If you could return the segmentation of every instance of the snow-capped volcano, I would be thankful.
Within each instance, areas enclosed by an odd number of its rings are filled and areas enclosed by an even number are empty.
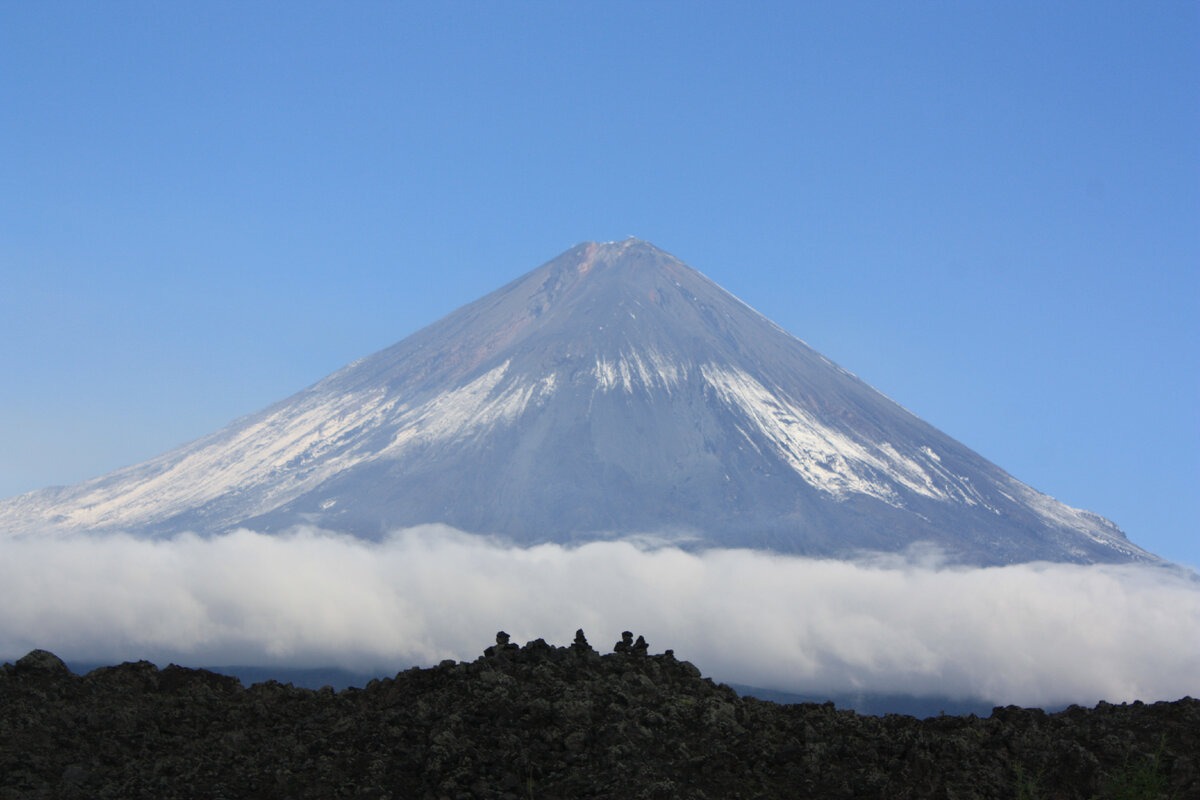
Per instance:
[[[158,458],[70,487],[45,489],[0,502],[0,532],[17,533],[48,529],[121,530],[154,536],[188,530],[210,533],[241,526],[278,531],[302,522],[370,538],[419,523],[442,522],[470,532],[502,535],[520,543],[580,541],[636,534],[683,535],[699,546],[741,546],[815,555],[846,556],[865,550],[896,551],[928,541],[964,563],[989,564],[1036,560],[1092,562],[1157,559],[1129,542],[1113,523],[1039,493],[900,407],[669,254],[641,240],[624,242],[580,245],[381,352],[356,361],[300,393]]]

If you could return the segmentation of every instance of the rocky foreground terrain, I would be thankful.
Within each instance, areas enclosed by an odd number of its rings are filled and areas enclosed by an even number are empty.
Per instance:
[[[644,641],[626,634],[610,655],[594,651],[579,632],[573,646],[556,648],[539,639],[519,648],[502,633],[478,660],[407,671],[359,689],[313,691],[267,681],[244,689],[238,680],[202,670],[133,662],[76,676],[53,654],[38,650],[0,669],[0,798],[537,798],[1200,798],[1200,700],[1068,709],[1055,715],[1018,707],[996,708],[990,717],[866,717],[825,704],[780,705],[739,696],[672,654],[650,655]]]

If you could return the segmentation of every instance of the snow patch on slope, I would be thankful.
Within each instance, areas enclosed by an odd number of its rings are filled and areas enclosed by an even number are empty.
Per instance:
[[[1093,541],[1127,554],[1137,556],[1144,552],[1129,542],[1115,525],[1106,519],[1092,512],[1072,507],[1048,495],[1042,493],[1012,478],[1011,483],[1023,503],[1052,525],[1074,531],[1085,536]]]
[[[84,483],[68,503],[56,509],[61,516],[58,521],[72,527],[121,526],[163,519],[181,508],[200,506],[230,492],[252,496],[256,488],[264,488],[255,505],[259,509],[269,508],[280,497],[291,497],[362,459],[350,445],[366,430],[377,426],[397,409],[399,402],[380,391],[339,395],[314,395],[302,404],[278,409],[167,454],[141,467]]]
[[[414,444],[457,440],[492,429],[501,424],[511,424],[524,413],[531,403],[542,404],[556,391],[557,376],[551,373],[535,382],[524,383],[513,381],[502,384],[511,362],[507,361],[464,385],[440,395],[400,416],[396,421],[398,429],[391,442],[379,455],[394,458]]]
[[[241,496],[240,517],[266,512],[292,500],[349,468],[380,457],[396,457],[414,443],[454,440],[514,421],[532,404],[542,404],[557,388],[553,373],[531,383],[503,382],[510,363],[506,362],[467,383],[412,407],[384,389],[340,394],[313,392],[296,403],[270,410],[142,465],[84,483],[68,495],[48,498],[32,492],[16,510],[27,524],[35,520],[68,528],[123,528],[163,521],[183,509],[196,509],[221,498]],[[378,450],[378,436],[383,431],[392,431],[390,444]],[[14,533],[30,526],[24,523],[5,530]]]
[[[653,349],[621,351],[616,359],[610,360],[604,356],[598,356],[591,372],[597,383],[599,390],[607,392],[620,389],[631,395],[638,387],[648,393],[659,388],[666,390],[668,394],[686,378],[688,373],[686,366],[671,361]]]
[[[901,454],[889,443],[874,443],[858,440],[845,432],[822,424],[816,417],[779,393],[771,391],[750,375],[733,367],[710,363],[701,366],[700,372],[724,403],[740,410],[753,424],[754,429],[768,440],[777,454],[809,484],[836,497],[852,493],[870,495],[898,507],[903,505],[896,484],[916,493],[942,501],[952,498],[918,462]],[[739,429],[753,444],[753,438]]]

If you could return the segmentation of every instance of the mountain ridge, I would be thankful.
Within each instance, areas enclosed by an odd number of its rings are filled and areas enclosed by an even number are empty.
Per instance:
[[[190,530],[212,533],[244,525],[271,532],[306,523],[376,539],[392,529],[434,521],[520,543],[578,541],[672,530],[692,535],[698,546],[747,546],[808,555],[848,557],[864,551],[898,551],[928,541],[961,563],[1158,560],[1134,545],[1109,521],[1042,495],[912,414],[666,251],[632,237],[621,242],[581,244],[383,350],[351,363],[300,392],[165,455],[74,486],[29,493],[0,504],[0,529],[12,533],[44,528],[132,531],[156,536]]]

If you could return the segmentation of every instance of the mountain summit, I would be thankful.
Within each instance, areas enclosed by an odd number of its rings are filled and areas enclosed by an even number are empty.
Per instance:
[[[70,487],[41,490],[0,502],[0,531],[14,533],[45,529],[122,530],[157,536],[188,530],[211,533],[242,526],[269,531],[306,523],[374,539],[396,528],[439,521],[470,532],[501,535],[521,544],[582,541],[638,534],[675,537],[702,546],[766,548],[782,552],[841,557],[868,551],[899,552],[918,542],[932,543],[960,563],[995,564],[1037,560],[1095,562],[1158,559],[1130,543],[1112,522],[1044,496],[903,409],[674,257],[639,239],[582,244],[383,351],[355,362],[300,393],[158,458]]]

